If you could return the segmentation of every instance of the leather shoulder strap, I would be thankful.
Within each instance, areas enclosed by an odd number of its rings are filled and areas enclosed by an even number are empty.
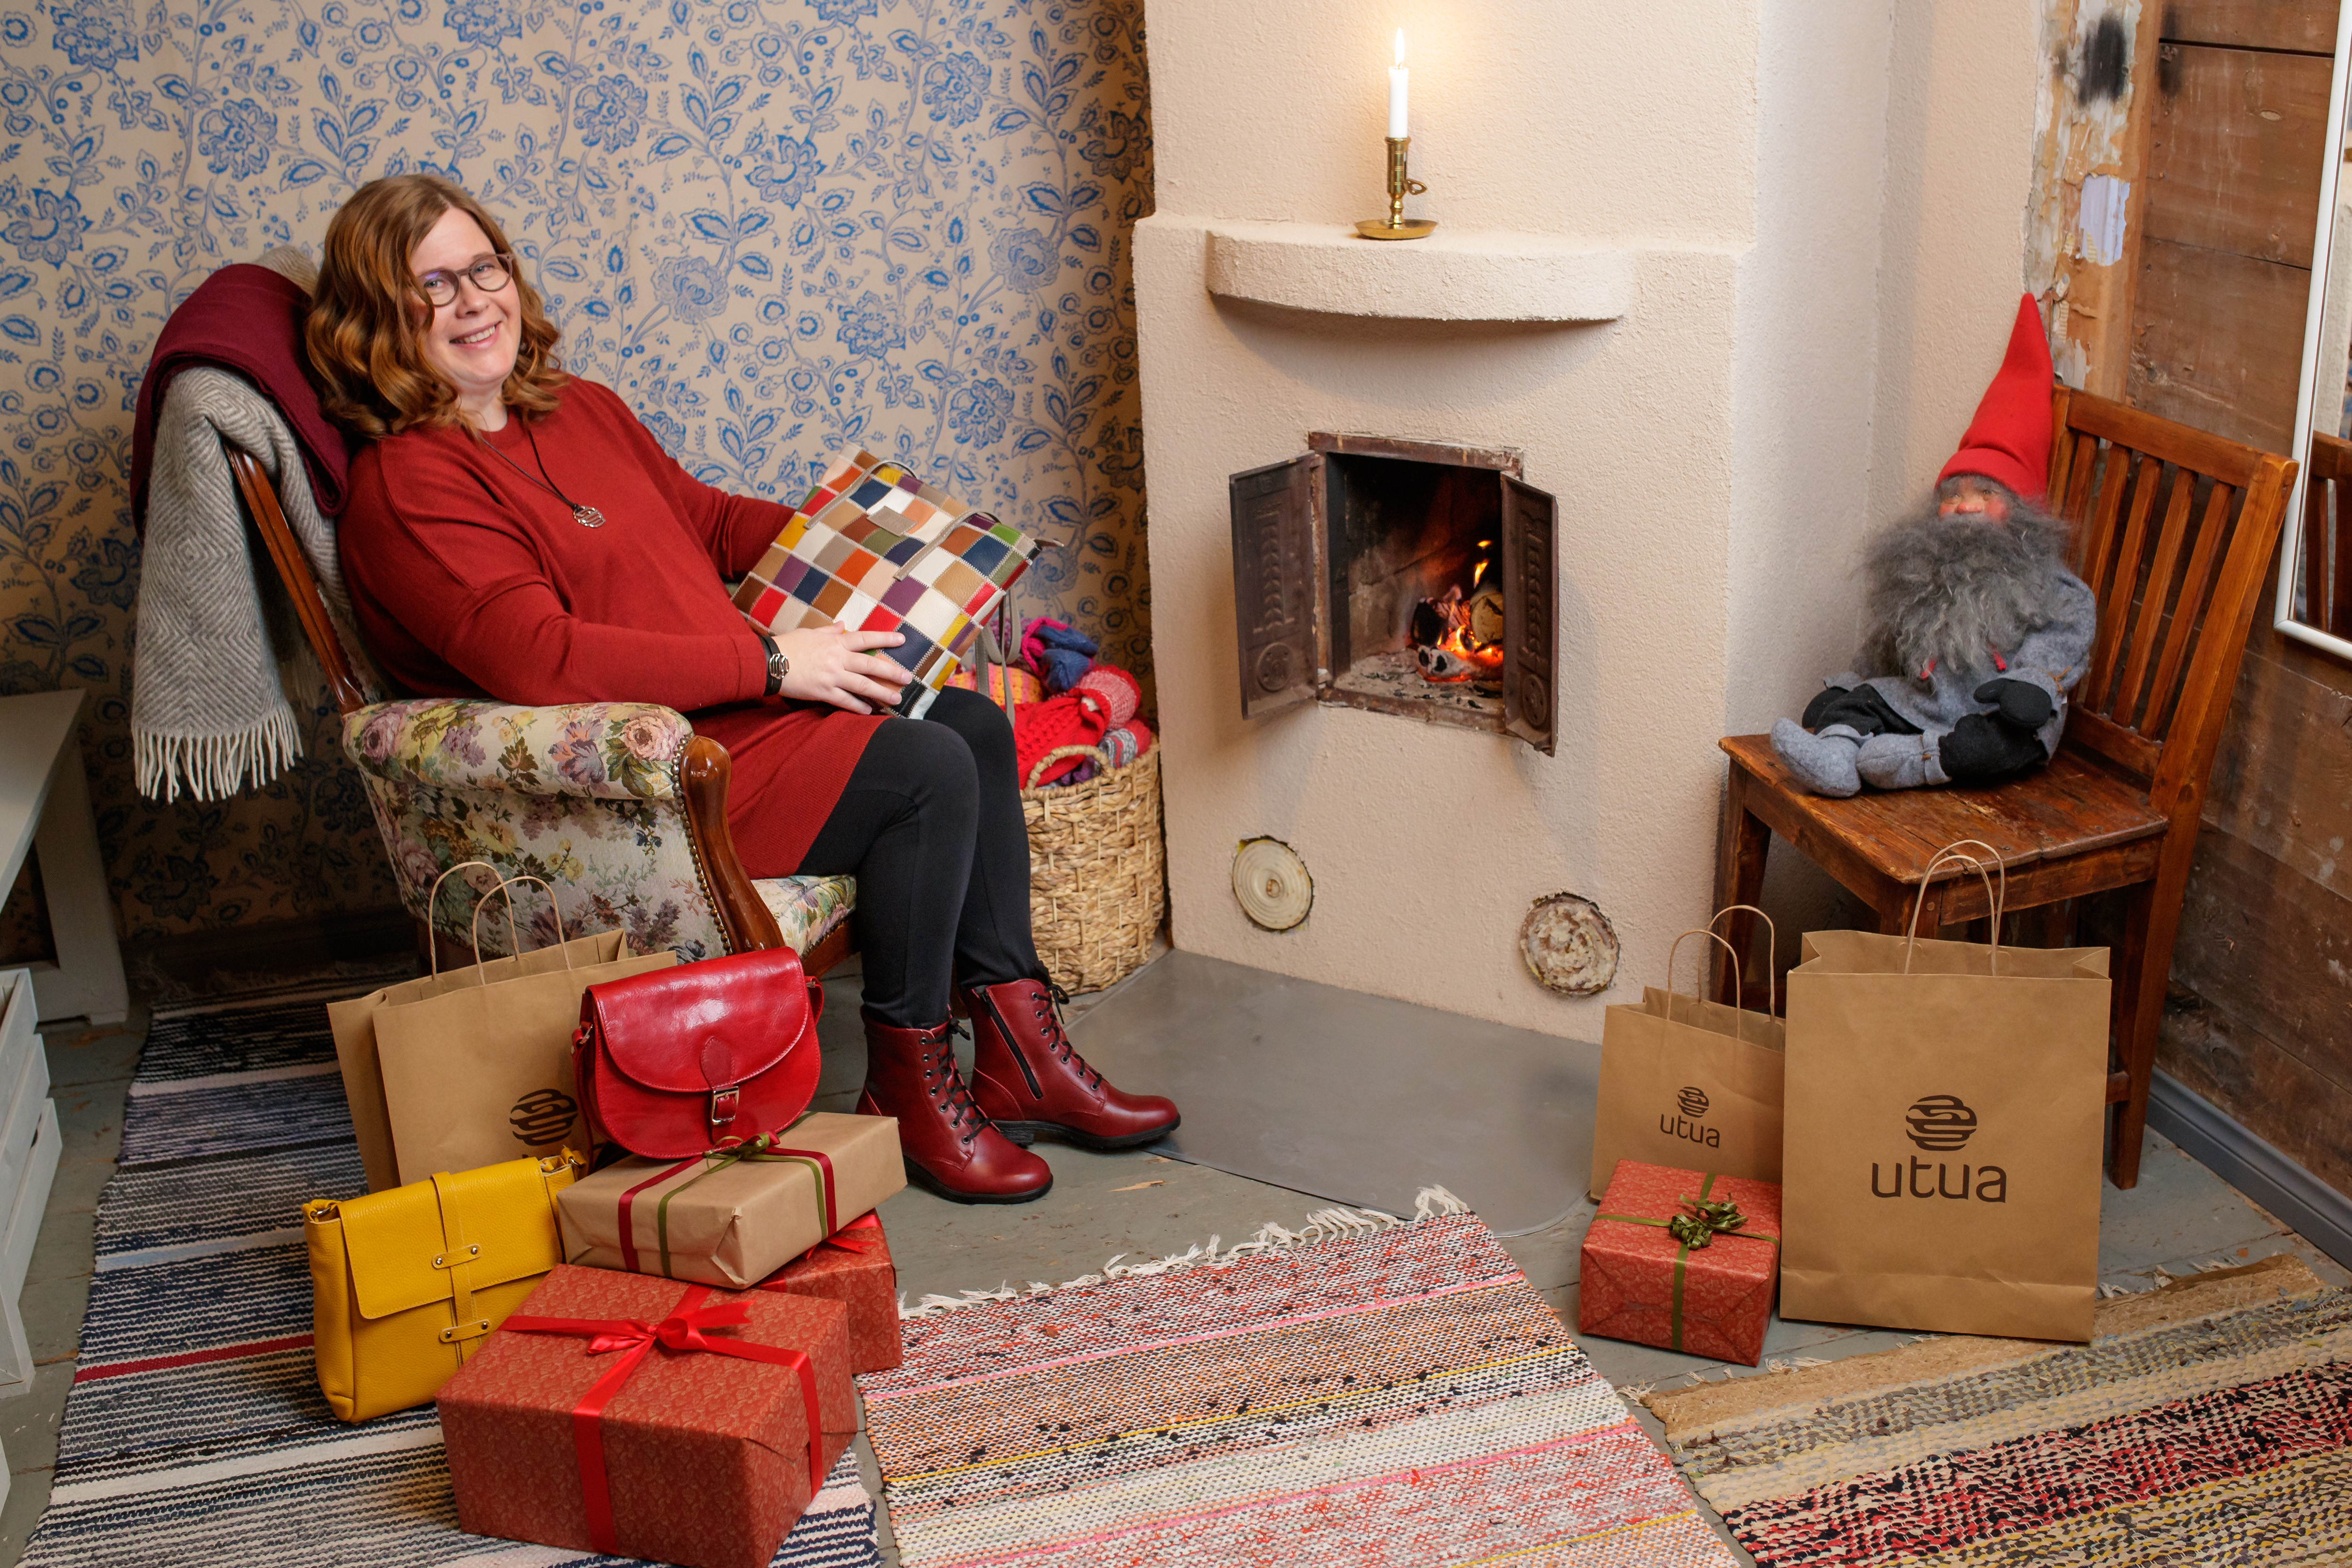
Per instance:
[[[490,1332],[489,1319],[478,1315],[473,1298],[473,1268],[482,1253],[480,1244],[467,1242],[451,1175],[443,1171],[432,1176],[442,1223],[444,1251],[434,1260],[434,1268],[447,1270],[451,1286],[452,1324],[439,1333],[442,1343],[455,1345],[461,1363],[469,1356],[480,1339]]]

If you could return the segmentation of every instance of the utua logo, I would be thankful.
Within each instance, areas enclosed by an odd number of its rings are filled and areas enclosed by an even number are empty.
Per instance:
[[[1694,1085],[1685,1087],[1678,1092],[1677,1103],[1681,1115],[1663,1112],[1660,1118],[1660,1131],[1668,1136],[1678,1137],[1711,1148],[1720,1146],[1720,1130],[1700,1124],[1709,1106],[1709,1099],[1701,1088]]]
[[[539,1148],[562,1141],[570,1131],[578,1114],[575,1100],[552,1088],[542,1088],[524,1094],[511,1106],[509,1123],[517,1140],[529,1147]]]
[[[1914,1155],[1892,1165],[1890,1185],[1882,1186],[1881,1166],[1874,1161],[1871,1169],[1871,1191],[1877,1197],[1938,1197],[2006,1203],[2007,1175],[2000,1166],[1960,1164],[1956,1190],[1950,1165],[1941,1162],[1933,1165]],[[1922,1150],[1949,1154],[1964,1148],[1979,1129],[1978,1114],[1955,1094],[1926,1094],[1911,1105],[1905,1117],[1908,1138]],[[1925,1179],[1933,1172],[1932,1185]]]
[[[1977,1113],[1957,1096],[1950,1094],[1929,1094],[1914,1103],[1906,1116],[1911,1142],[1926,1151],[1943,1153],[1955,1152],[1964,1147],[1978,1128]]]

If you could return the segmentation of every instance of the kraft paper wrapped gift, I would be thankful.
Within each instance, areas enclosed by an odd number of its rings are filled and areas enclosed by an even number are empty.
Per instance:
[[[894,1119],[820,1113],[804,1116],[785,1130],[680,1161],[632,1157],[613,1163],[567,1188],[558,1199],[566,1262],[743,1290],[762,1281],[905,1186],[904,1166]]]
[[[758,1289],[839,1301],[848,1309],[853,1371],[860,1375],[898,1367],[903,1358],[895,1268],[878,1217],[870,1211],[795,1261],[761,1282]]]
[[[845,1308],[833,1301],[767,1292],[727,1292],[643,1276],[559,1265],[441,1392],[438,1408],[461,1530],[477,1534],[702,1568],[765,1568],[856,1429]]]
[[[1580,1277],[1580,1332],[1752,1365],[1759,1363],[1779,1275],[1781,1201],[1780,1185],[1622,1160],[1619,1161],[1583,1244]],[[1729,1216],[1706,1205],[1734,1204],[1742,1221],[1732,1228],[1717,1228]]]

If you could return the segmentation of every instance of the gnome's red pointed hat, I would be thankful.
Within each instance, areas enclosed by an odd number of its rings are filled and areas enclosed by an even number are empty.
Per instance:
[[[2054,371],[2043,324],[2032,297],[2025,294],[2021,299],[2006,354],[1956,453],[1938,476],[1937,483],[1958,475],[1979,475],[1997,481],[2025,500],[2040,500],[2045,494],[2052,438],[2052,396]]]

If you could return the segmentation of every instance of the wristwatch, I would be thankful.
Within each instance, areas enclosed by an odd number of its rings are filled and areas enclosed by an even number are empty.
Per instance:
[[[766,646],[767,678],[765,695],[772,696],[780,694],[783,683],[789,673],[789,662],[775,636],[762,630],[759,633]]]

